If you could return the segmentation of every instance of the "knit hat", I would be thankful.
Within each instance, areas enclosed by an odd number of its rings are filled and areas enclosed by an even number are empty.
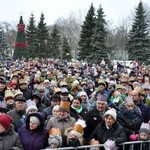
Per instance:
[[[34,110],[38,111],[37,107],[34,105],[32,106],[28,106],[26,109],[26,114],[27,114],[32,110]]]
[[[59,107],[61,107],[59,105],[55,105],[52,110],[55,111],[59,111]]]
[[[111,109],[107,111],[106,111],[104,115],[104,117],[108,115],[111,115],[114,119],[115,121],[117,117],[116,110],[115,109]]]
[[[5,114],[3,115],[1,115],[0,118],[0,124],[7,130],[10,126],[12,122],[12,119],[9,115]]]
[[[82,136],[84,128],[86,127],[85,121],[80,119],[79,118],[73,127],[73,130],[71,130],[71,134],[72,134],[79,138]]]
[[[142,123],[140,128],[139,133],[144,132],[145,133],[150,134],[150,124],[148,123]]]
[[[41,124],[39,118],[38,118],[35,116],[31,116],[30,119],[30,121],[38,124],[39,126]]]

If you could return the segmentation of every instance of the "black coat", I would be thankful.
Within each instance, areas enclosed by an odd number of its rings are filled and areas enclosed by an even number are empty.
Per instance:
[[[84,130],[84,135],[83,136],[85,140],[84,142],[86,142],[83,144],[88,144],[87,141],[88,143],[91,134],[95,129],[98,124],[103,121],[103,117],[102,117],[97,109],[98,108],[94,108],[86,114],[86,128]]]
[[[91,135],[90,138],[90,140],[94,138],[94,139],[99,141],[102,145],[103,144],[109,139],[115,141],[116,145],[120,144],[127,141],[127,140],[123,127],[117,122],[114,123],[110,129],[107,129],[104,121],[99,124]]]
[[[75,109],[74,110],[71,106],[70,111],[70,116],[76,119],[77,121],[79,118],[85,120],[87,111],[83,109],[79,114]]]

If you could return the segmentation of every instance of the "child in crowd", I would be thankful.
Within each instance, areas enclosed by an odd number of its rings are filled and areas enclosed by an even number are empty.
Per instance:
[[[135,141],[142,141],[146,143],[139,144],[135,144],[133,145],[133,149],[140,150],[142,147],[142,150],[149,150],[150,145],[149,142],[145,142],[149,140],[150,140],[150,124],[148,123],[142,123],[139,131],[139,134],[134,134],[130,135],[130,140]]]

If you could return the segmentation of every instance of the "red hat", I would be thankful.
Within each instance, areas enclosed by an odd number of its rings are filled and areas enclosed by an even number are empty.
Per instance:
[[[0,124],[6,129],[8,129],[10,126],[12,122],[12,119],[9,115],[5,114],[3,115],[1,115],[0,118]]]

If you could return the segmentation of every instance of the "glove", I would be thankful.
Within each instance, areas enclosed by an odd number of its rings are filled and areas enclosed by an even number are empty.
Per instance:
[[[131,134],[129,138],[131,141],[136,141],[138,138],[138,134]]]
[[[107,140],[104,144],[105,149],[108,150],[117,150],[116,144],[115,141],[111,140]]]

